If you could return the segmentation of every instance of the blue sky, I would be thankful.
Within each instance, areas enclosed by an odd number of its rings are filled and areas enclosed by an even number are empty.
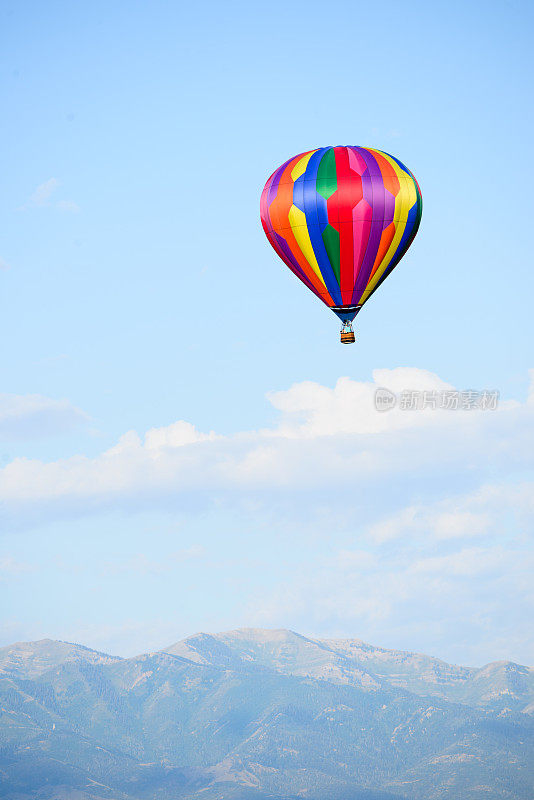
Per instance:
[[[344,635],[474,663],[507,657],[534,662],[529,620],[532,514],[531,505],[533,406],[527,402],[532,339],[532,163],[524,151],[532,126],[532,6],[527,3],[316,3],[226,4],[4,2],[0,10],[2,95],[1,290],[2,358],[0,413],[0,592],[4,597],[0,643],[51,636],[127,654],[161,646],[192,632],[242,626],[291,627],[313,635]],[[337,320],[276,259],[259,224],[259,194],[273,168],[297,152],[328,144],[370,145],[397,155],[418,177],[424,200],[422,227],[410,252],[358,318],[356,347],[339,346]],[[377,385],[411,388],[497,389],[502,399],[499,412],[396,413],[378,418],[371,399]]]

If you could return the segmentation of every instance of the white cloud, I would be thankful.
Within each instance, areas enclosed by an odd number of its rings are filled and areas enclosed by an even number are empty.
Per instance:
[[[249,602],[248,617],[253,625],[269,627],[287,627],[319,636],[356,637],[388,647],[407,648],[432,653],[453,662],[478,664],[503,658],[529,664],[534,658],[534,638],[530,621],[534,613],[534,594],[531,580],[534,558],[531,545],[510,542],[486,541],[478,547],[460,547],[450,552],[436,552],[435,544],[415,535],[397,549],[376,544],[374,552],[362,559],[356,550],[353,559],[341,550],[329,560],[316,556],[288,579]]]
[[[476,514],[469,511],[450,511],[436,515],[432,525],[434,531],[437,538],[449,538],[469,536],[477,536],[483,534],[487,531],[490,524],[490,519],[487,513],[482,513]]]
[[[506,555],[502,548],[496,547],[489,549],[481,547],[465,548],[451,554],[425,558],[415,562],[410,566],[409,571],[415,573],[435,573],[441,576],[457,576],[472,577],[487,571],[502,567]]]
[[[388,517],[383,501],[385,487],[412,480],[422,493],[426,484],[438,478],[456,482],[463,476],[467,484],[482,480],[488,468],[507,471],[527,469],[532,462],[532,435],[534,431],[534,404],[505,403],[496,411],[404,411],[398,408],[384,414],[374,409],[374,391],[381,385],[398,392],[404,388],[439,389],[449,386],[431,373],[413,369],[375,370],[373,382],[358,382],[342,377],[333,389],[311,383],[299,384],[269,397],[282,416],[273,429],[240,433],[229,437],[199,432],[189,423],[181,420],[167,427],[150,429],[142,438],[134,431],[126,432],[116,444],[92,459],[81,454],[49,463],[18,457],[0,471],[0,498],[7,510],[20,511],[20,503],[27,508],[47,505],[47,514],[69,510],[82,514],[96,506],[159,502],[166,499],[175,503],[194,495],[206,502],[217,493],[244,497],[264,492],[294,498],[296,493],[312,493],[304,507],[320,496],[327,507],[334,507],[333,496],[357,508],[370,504],[374,507],[369,535],[376,541],[394,540],[410,529],[425,530],[439,540],[483,534],[489,524],[484,508],[438,501],[431,508],[415,503]],[[38,397],[15,400],[15,411],[10,413],[8,402],[0,419],[13,430],[19,413],[22,419],[55,417],[79,421],[81,412],[67,404]],[[376,519],[375,508],[384,509],[383,519]]]
[[[0,271],[6,271],[10,269],[11,268],[10,266],[4,259],[0,258]]]
[[[76,212],[80,209],[77,204],[71,200],[54,200],[53,196],[61,185],[57,178],[52,177],[38,186],[33,192],[21,209],[53,207],[66,211]]]
[[[57,189],[59,186],[59,181],[55,178],[51,178],[38,186],[34,191],[28,200],[26,205],[29,207],[42,207],[48,205],[50,199],[52,195]]]
[[[419,508],[410,506],[391,516],[374,523],[368,528],[368,534],[372,540],[378,543],[386,542],[401,536],[407,531],[415,527],[418,523],[418,518]]]
[[[19,395],[4,393],[0,393],[0,437],[4,442],[53,435],[71,430],[75,427],[88,421],[87,415],[66,400],[56,400],[39,395]]]
[[[534,642],[529,619],[534,615],[533,568],[534,489],[532,462],[534,435],[534,401],[501,403],[497,411],[376,411],[373,398],[378,386],[398,393],[406,389],[439,391],[450,386],[432,374],[412,369],[377,370],[369,383],[343,378],[332,388],[306,382],[269,396],[280,415],[272,428],[226,436],[200,431],[184,420],[145,433],[129,432],[92,459],[83,454],[49,462],[19,457],[0,470],[2,521],[20,527],[98,511],[179,510],[210,509],[216,522],[228,511],[237,524],[277,543],[288,540],[283,569],[275,569],[270,584],[243,590],[243,622],[252,626],[289,627],[309,634],[354,636],[382,645],[434,652],[447,659],[479,664],[486,660],[511,657],[523,663],[534,660]],[[121,560],[110,559],[101,567],[106,574],[123,572],[172,577],[181,564],[205,581],[202,551],[191,551],[186,525],[177,551],[167,558],[131,551]],[[209,547],[220,539],[216,524],[202,539]],[[245,536],[243,558],[256,558],[257,543],[252,541],[248,552]],[[137,633],[123,634],[133,641]]]
[[[77,203],[71,200],[61,200],[56,203],[56,207],[62,210],[77,213],[80,209]]]
[[[33,565],[19,561],[10,556],[0,556],[0,575],[19,575],[19,574],[33,571],[35,568]]]
[[[397,406],[386,413],[377,412],[374,403],[375,393],[378,388],[386,387],[392,392],[398,394],[406,390],[421,391],[440,391],[454,388],[429,371],[412,368],[374,369],[372,382],[358,382],[345,377],[339,379],[333,389],[311,382],[303,382],[292,386],[289,390],[270,393],[268,397],[273,406],[282,412],[282,419],[274,431],[265,431],[265,435],[282,436],[289,438],[314,438],[320,436],[339,434],[359,434],[376,433],[435,424],[441,419],[448,420],[451,412],[429,409],[414,414],[403,410]]]
[[[435,539],[444,539],[459,538],[483,535],[488,529],[490,525],[490,518],[487,513],[462,510],[462,505],[466,503],[465,499],[456,497],[453,502],[449,501],[440,502],[431,507],[415,506],[407,507],[385,519],[380,520],[369,527],[368,532],[371,539],[380,543],[396,539],[410,532],[424,532]]]
[[[208,434],[203,434],[197,431],[193,425],[184,421],[179,421],[163,428],[152,428],[146,433],[145,440],[145,447],[149,450],[155,451],[159,450],[175,448],[204,441],[214,441],[217,437],[212,431]]]

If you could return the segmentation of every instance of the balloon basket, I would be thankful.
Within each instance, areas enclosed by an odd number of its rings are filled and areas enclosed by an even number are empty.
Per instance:
[[[346,344],[350,344],[355,342],[355,334],[354,334],[351,321],[344,321],[341,328],[340,335],[340,339],[341,343]]]

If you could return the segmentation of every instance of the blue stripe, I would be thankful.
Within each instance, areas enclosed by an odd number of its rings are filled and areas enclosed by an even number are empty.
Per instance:
[[[317,192],[317,175],[320,162],[325,154],[331,147],[322,148],[312,155],[309,161],[305,172],[296,183],[301,183],[302,188],[300,198],[302,197],[302,206],[298,206],[305,214],[312,247],[324,281],[330,294],[336,305],[342,305],[342,298],[340,288],[325,248],[322,233],[328,224],[327,200]]]

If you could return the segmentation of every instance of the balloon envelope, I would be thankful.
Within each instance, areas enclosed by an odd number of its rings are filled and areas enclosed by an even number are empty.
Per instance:
[[[378,150],[354,146],[323,147],[297,155],[280,166],[266,182],[261,199],[261,219],[267,238],[279,256],[301,281],[343,320],[352,320],[361,307],[402,258],[415,236],[421,219],[422,201],[419,187],[412,173],[397,158]]]

